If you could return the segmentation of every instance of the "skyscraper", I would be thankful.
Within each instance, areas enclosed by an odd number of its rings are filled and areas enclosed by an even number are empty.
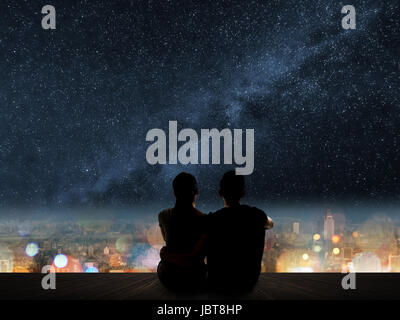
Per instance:
[[[294,222],[293,225],[293,233],[298,234],[300,233],[300,223],[298,222]]]
[[[334,219],[330,209],[328,209],[324,218],[324,240],[331,240],[334,234]]]
[[[12,268],[10,268],[10,261],[8,260],[0,260],[0,272],[2,273],[7,272],[11,272],[12,270]]]

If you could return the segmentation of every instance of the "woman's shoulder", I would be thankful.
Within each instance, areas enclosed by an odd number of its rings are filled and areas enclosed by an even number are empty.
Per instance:
[[[196,208],[193,208],[196,215],[203,217],[203,216],[207,216],[207,215]]]
[[[173,208],[167,208],[169,209],[165,209],[159,212],[158,217],[158,219],[160,222],[171,216],[173,211]]]

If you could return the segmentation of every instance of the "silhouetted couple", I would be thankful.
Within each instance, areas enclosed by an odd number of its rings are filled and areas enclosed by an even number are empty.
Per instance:
[[[251,289],[257,281],[260,273],[264,245],[265,229],[273,228],[273,222],[261,209],[240,204],[240,200],[245,194],[245,187],[244,176],[236,175],[234,171],[229,171],[222,177],[219,187],[219,194],[224,202],[224,208],[212,213],[205,215],[195,208],[195,202],[199,191],[195,177],[190,174],[183,172],[177,175],[173,181],[173,188],[176,201],[174,208],[164,210],[159,213],[159,223],[166,246],[161,249],[160,254],[161,260],[158,266],[158,275],[162,283],[171,290],[178,291],[201,291],[207,288],[217,291],[246,291]],[[205,265],[205,257],[207,261]]]

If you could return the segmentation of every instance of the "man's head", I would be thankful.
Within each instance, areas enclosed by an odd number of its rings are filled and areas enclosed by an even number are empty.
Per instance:
[[[220,196],[223,197],[227,205],[231,205],[239,203],[240,199],[245,195],[245,183],[243,175],[236,175],[234,171],[227,171],[223,176],[220,182],[219,191]]]
[[[173,183],[173,188],[175,197],[178,201],[187,202],[193,203],[195,199],[198,194],[198,187],[197,182],[194,176],[190,174],[185,172],[181,172],[174,178]]]

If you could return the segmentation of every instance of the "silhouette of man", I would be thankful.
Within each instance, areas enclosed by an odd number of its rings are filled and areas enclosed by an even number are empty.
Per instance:
[[[199,192],[195,177],[188,173],[182,172],[176,176],[173,182],[173,188],[176,201],[174,208],[164,210],[159,213],[158,219],[161,232],[167,245],[160,252],[161,260],[158,266],[157,272],[160,280],[168,288],[175,291],[196,291],[204,284],[206,273],[204,246],[206,226],[206,216],[195,208],[195,201]],[[186,252],[190,252],[190,262],[186,263],[186,259],[181,258]],[[166,252],[170,253],[168,259],[164,258]]]
[[[254,286],[258,279],[261,269],[261,262],[264,248],[265,230],[273,227],[273,221],[261,210],[255,207],[240,204],[240,201],[245,194],[245,184],[244,177],[240,175],[236,175],[234,171],[229,171],[223,175],[220,182],[219,191],[219,195],[224,199],[224,208],[208,215],[207,263],[208,269],[208,281],[211,288],[224,291],[244,291],[249,290]]]

